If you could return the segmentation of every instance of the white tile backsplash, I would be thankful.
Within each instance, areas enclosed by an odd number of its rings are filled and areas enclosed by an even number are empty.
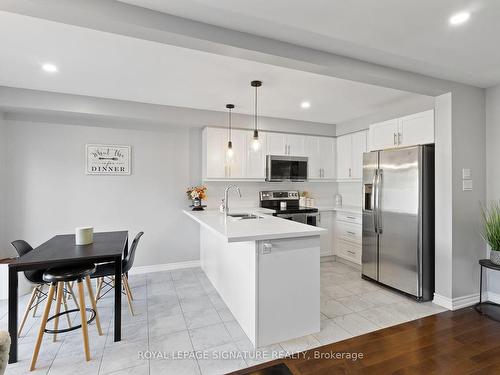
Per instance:
[[[342,202],[343,206],[353,206],[360,207],[362,203],[362,182],[338,182],[338,193],[342,195]]]
[[[337,192],[338,184],[333,182],[280,183],[249,182],[234,182],[240,188],[242,195],[241,199],[233,189],[230,193],[230,208],[259,207],[259,192],[265,190],[291,190],[308,191],[311,197],[315,198],[315,206],[330,206],[334,204],[334,197]],[[205,203],[209,209],[217,209],[224,195],[224,188],[233,182],[205,182],[207,189],[207,199]]]

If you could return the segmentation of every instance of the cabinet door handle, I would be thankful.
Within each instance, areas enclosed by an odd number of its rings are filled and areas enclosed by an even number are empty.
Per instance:
[[[352,235],[356,235],[356,233],[351,231],[347,231],[347,233]]]
[[[355,255],[356,253],[353,251],[348,250],[348,253]]]
[[[395,146],[397,142],[397,136],[395,132],[393,135],[393,145]]]
[[[351,216],[347,216],[347,219],[356,220],[356,218]]]
[[[271,253],[272,249],[272,247],[273,247],[271,243],[264,243],[263,245],[262,254],[267,254]]]
[[[402,134],[398,132],[398,145],[401,145],[401,138]]]
[[[351,177],[351,168],[349,168],[349,177]]]

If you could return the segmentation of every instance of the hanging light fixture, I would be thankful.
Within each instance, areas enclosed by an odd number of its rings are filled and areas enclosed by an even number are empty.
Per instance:
[[[260,148],[260,143],[258,131],[258,88],[262,86],[262,81],[256,80],[252,81],[251,82],[251,86],[255,88],[255,104],[254,123],[254,127],[252,145],[252,149],[257,152]]]
[[[231,135],[232,129],[232,111],[235,107],[235,105],[233,104],[226,104],[226,108],[229,110],[228,115],[228,136],[227,149],[226,154],[228,159],[232,159],[234,152],[232,146],[232,133]]]

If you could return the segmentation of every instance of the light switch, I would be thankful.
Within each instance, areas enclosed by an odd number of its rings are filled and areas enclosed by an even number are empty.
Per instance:
[[[471,179],[471,170],[469,168],[466,168],[462,169],[462,177],[464,180],[469,179]]]
[[[464,180],[462,181],[463,183],[463,191],[472,191],[472,180]]]

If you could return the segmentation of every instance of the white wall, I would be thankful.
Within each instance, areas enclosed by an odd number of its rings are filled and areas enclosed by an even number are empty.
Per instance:
[[[453,296],[460,296],[477,295],[479,290],[479,271],[478,260],[484,257],[485,245],[480,235],[480,217],[479,202],[486,200],[486,159],[485,90],[470,87],[452,92],[452,149],[453,153],[452,170],[453,204]],[[472,172],[473,184],[473,191],[462,191],[462,168],[470,168]]]
[[[336,135],[341,135],[361,130],[367,129],[370,124],[420,112],[434,108],[434,97],[421,95],[416,95],[412,94],[406,98],[379,107],[377,112],[372,114],[337,124],[336,129]]]
[[[487,155],[486,159],[487,171],[487,200],[500,200],[500,170],[499,166],[500,154],[500,85],[487,89],[486,94],[486,151]],[[490,292],[500,294],[500,275],[495,272],[488,272],[487,287]]]
[[[6,237],[2,241],[2,251],[9,249],[8,242],[21,237],[35,246],[57,234],[73,232],[76,226],[93,225],[96,231],[119,230],[129,230],[132,237],[141,229],[145,232],[137,252],[136,265],[158,264],[199,259],[199,240],[197,224],[181,213],[187,202],[184,191],[195,179],[191,174],[191,168],[200,158],[199,147],[192,147],[191,142],[199,136],[188,129],[171,128],[162,132],[110,129],[8,121],[2,130],[5,135],[8,169],[6,175],[8,182],[6,194],[7,205],[1,211],[6,219],[5,226]],[[89,176],[84,174],[85,158],[84,147],[86,143],[131,144],[133,162],[131,176]]]
[[[6,199],[5,195],[6,179],[6,164],[5,155],[6,144],[5,125],[4,114],[0,111],[0,259],[5,257],[8,251],[4,249],[7,245],[5,243],[5,235],[4,231],[5,227],[5,209]]]

